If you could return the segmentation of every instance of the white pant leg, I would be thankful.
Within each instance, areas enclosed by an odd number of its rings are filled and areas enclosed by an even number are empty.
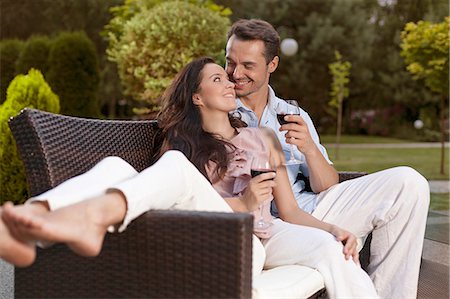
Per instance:
[[[161,209],[208,211],[232,212],[231,208],[226,202],[214,189],[210,183],[184,155],[178,151],[168,151],[153,165],[147,168],[135,176],[129,179],[114,185],[109,189],[115,189],[121,191],[125,196],[127,203],[127,212],[119,231],[123,231],[130,222],[142,214],[150,210]]]
[[[30,203],[34,201],[47,201],[51,211],[53,210],[104,194],[108,187],[135,176],[137,172],[133,167],[121,158],[112,156],[105,158],[99,162],[92,168],[83,174],[76,176],[45,192],[28,200],[27,203]]]
[[[210,183],[184,155],[178,151],[168,151],[153,165],[130,179],[115,185],[111,188],[119,190],[125,195],[127,202],[127,213],[119,231],[123,231],[130,222],[148,210],[158,209],[191,210],[200,211],[233,212],[231,208],[221,196],[215,190]],[[264,249],[258,238],[253,235],[253,276],[260,274],[264,265],[265,255]]]
[[[127,214],[119,230],[123,231],[130,222],[143,213],[151,209],[177,209],[224,212],[232,212],[231,208],[197,169],[180,151],[168,151],[156,163],[138,174],[136,170],[124,160],[118,157],[108,157],[102,160],[91,169],[85,173],[68,180],[48,191],[30,199],[27,203],[35,201],[47,201],[51,210],[53,210],[91,198],[105,194],[108,189],[118,189],[126,196],[127,204]],[[257,237],[253,235],[253,275],[260,275],[265,259],[265,250]],[[43,244],[45,247],[50,244]]]
[[[324,278],[325,287],[330,298],[378,298],[372,282],[367,274],[357,265],[351,260],[346,260],[343,251],[343,245],[335,239],[333,235],[322,230],[315,228],[287,223],[279,219],[274,220],[273,235],[268,239],[263,240],[262,242],[266,250],[266,262],[265,267],[270,269],[276,266],[297,264],[307,266],[318,270]]]
[[[319,195],[320,202],[312,215],[324,221],[336,224],[352,232],[358,237],[363,237],[372,231],[371,253],[368,271],[375,285],[378,294],[383,298],[416,298],[419,271],[426,221],[429,203],[429,185],[423,176],[410,167],[396,167],[365,176],[336,185]]]

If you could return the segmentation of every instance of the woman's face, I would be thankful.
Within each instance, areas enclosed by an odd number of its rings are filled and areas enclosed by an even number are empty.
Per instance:
[[[193,102],[203,111],[222,111],[227,113],[236,109],[236,97],[233,83],[228,80],[228,75],[222,67],[216,64],[210,63],[205,65],[201,73],[201,80],[198,92],[193,95]]]

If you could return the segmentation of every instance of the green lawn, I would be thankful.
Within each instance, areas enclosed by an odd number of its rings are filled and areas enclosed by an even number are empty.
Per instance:
[[[440,148],[388,148],[384,149],[376,148],[340,148],[340,160],[334,160],[334,148],[328,148],[328,153],[333,162],[336,169],[340,171],[365,171],[370,173],[387,168],[403,165],[412,167],[418,171],[429,180],[449,180],[449,149],[446,148],[445,176],[439,173],[440,153]],[[432,193],[431,195],[430,210],[449,210],[449,193],[440,194]],[[350,140],[363,140],[361,141],[354,141],[350,143],[368,143],[367,138],[353,139]],[[377,141],[372,143],[382,143],[376,137]]]
[[[430,205],[430,210],[448,210],[450,209],[449,198],[450,194],[448,193],[442,193],[436,194],[438,193],[433,193],[431,194]]]
[[[401,139],[385,137],[372,136],[362,135],[342,135],[341,138],[340,143],[402,143],[415,142],[417,141],[413,141]],[[334,144],[336,140],[336,136],[334,135],[320,135],[320,139],[322,144],[327,144],[325,143]]]
[[[370,173],[395,166],[408,166],[412,167],[418,171],[429,180],[449,180],[448,147],[446,151],[445,175],[439,174],[440,160],[440,148],[349,148],[340,148],[339,153],[340,157],[338,160],[334,159],[334,148],[328,148],[328,153],[331,159],[334,163],[335,168],[340,171],[365,171]]]

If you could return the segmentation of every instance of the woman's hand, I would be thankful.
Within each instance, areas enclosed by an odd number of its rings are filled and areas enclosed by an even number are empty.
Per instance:
[[[242,196],[241,199],[249,211],[253,211],[257,209],[264,201],[269,199],[272,195],[272,188],[276,186],[276,184],[274,181],[276,174],[275,172],[269,172],[258,175],[251,179]]]
[[[357,249],[357,238],[351,233],[334,225],[332,225],[332,227],[330,231],[330,233],[334,235],[337,240],[342,242],[344,245],[343,253],[344,253],[346,259],[352,258],[354,262],[358,265],[360,265],[359,258],[359,253]]]

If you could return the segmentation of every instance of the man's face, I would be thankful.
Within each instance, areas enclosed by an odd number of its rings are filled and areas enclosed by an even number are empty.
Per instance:
[[[245,97],[256,93],[268,84],[270,75],[276,68],[277,63],[274,63],[275,59],[267,65],[264,54],[265,46],[263,42],[259,40],[247,41],[239,40],[233,34],[227,42],[226,53],[226,64],[225,69],[231,81],[235,84],[235,89],[237,97]]]

